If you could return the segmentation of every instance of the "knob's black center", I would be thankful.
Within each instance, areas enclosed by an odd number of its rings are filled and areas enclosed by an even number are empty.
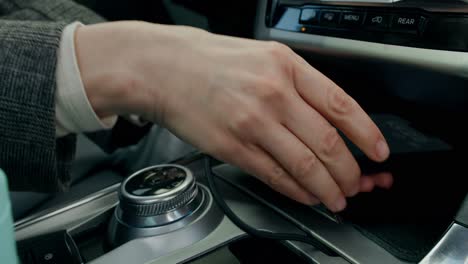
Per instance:
[[[187,176],[184,170],[180,168],[171,166],[166,166],[164,167],[157,167],[146,171],[130,179],[126,184],[125,188],[126,192],[132,195],[137,196],[151,196],[163,194],[172,190],[182,184]]]

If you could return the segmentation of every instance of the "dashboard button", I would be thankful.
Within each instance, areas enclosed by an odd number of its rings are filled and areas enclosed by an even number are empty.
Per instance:
[[[342,25],[351,26],[358,26],[363,24],[364,18],[364,13],[356,12],[346,12],[342,14],[341,23]]]
[[[323,25],[330,25],[328,26],[338,25],[340,14],[339,12],[335,11],[330,11],[324,10],[326,11],[321,11],[320,16],[320,24]]]
[[[369,13],[366,18],[365,22],[365,26],[372,29],[380,29],[384,30],[384,29],[388,28],[390,21],[390,15],[386,14],[376,13]]]
[[[411,32],[412,32],[416,33],[418,29],[419,26],[420,16],[416,15],[406,14],[397,14],[393,16],[392,27],[392,31]]]
[[[299,22],[302,24],[318,24],[319,18],[319,11],[320,10],[307,8],[308,9],[302,9]]]

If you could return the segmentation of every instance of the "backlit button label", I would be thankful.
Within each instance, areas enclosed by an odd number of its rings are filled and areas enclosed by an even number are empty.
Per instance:
[[[401,25],[415,25],[416,21],[416,19],[412,18],[408,18],[400,17],[399,19],[398,17],[397,23]]]
[[[396,14],[398,15],[394,15],[392,26],[392,31],[399,31],[411,33],[416,33],[418,30],[420,20],[420,16],[407,14],[400,14],[402,15]]]
[[[343,16],[343,20],[346,21],[353,21],[351,22],[359,21],[361,17],[360,15],[346,14],[344,15]]]
[[[350,12],[348,13],[343,13],[341,21],[341,24],[346,25],[360,25],[363,23],[364,13],[358,13]]]

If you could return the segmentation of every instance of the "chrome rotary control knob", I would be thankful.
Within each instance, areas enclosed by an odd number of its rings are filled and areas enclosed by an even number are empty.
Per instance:
[[[120,202],[118,213],[120,219],[127,224],[138,227],[151,227],[164,225],[176,221],[189,214],[200,205],[200,199],[197,199],[198,189],[191,171],[187,168],[179,165],[168,164],[166,165],[159,165],[146,168],[135,173],[129,177],[122,183],[119,196]]]

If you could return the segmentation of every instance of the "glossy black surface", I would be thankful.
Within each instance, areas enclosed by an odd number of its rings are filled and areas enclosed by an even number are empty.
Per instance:
[[[159,167],[148,170],[143,172],[129,180],[125,185],[125,189],[129,194],[137,196],[150,196],[163,194],[168,192],[172,190],[183,183],[186,177],[186,173],[183,169],[176,167],[170,166],[165,167]]]
[[[298,32],[368,41],[397,45],[456,51],[468,51],[468,14],[441,13],[429,12],[420,9],[371,7],[352,7],[317,5],[309,5],[293,6],[281,5],[274,9],[271,22],[266,21],[267,25],[277,29]]]
[[[18,242],[17,245],[21,263],[26,264],[46,264],[65,263],[76,264],[83,263],[81,257],[78,252],[77,246],[69,234],[64,230],[21,241]],[[1,259],[0,263],[3,263]]]

